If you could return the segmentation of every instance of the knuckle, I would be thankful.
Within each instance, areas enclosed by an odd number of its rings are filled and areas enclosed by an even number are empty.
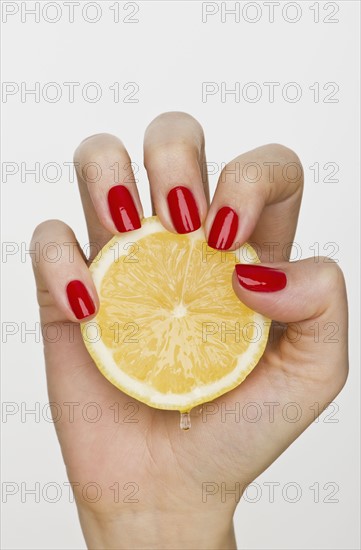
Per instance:
[[[345,289],[345,280],[343,272],[338,263],[326,256],[320,256],[318,265],[322,268],[322,282],[325,290],[333,292]]]
[[[272,143],[267,146],[272,149],[275,154],[281,159],[287,162],[293,162],[297,163],[301,165],[301,162],[298,156],[294,150],[282,144],[276,143]]]
[[[297,167],[297,178],[293,182],[296,186],[301,187],[303,184],[304,176],[304,172],[302,164],[300,159],[294,150],[282,144],[274,143],[267,145],[272,154],[285,169],[288,167],[294,166]]]
[[[73,233],[69,226],[62,221],[57,219],[50,219],[42,222],[37,225],[34,230],[30,242],[30,250],[36,250],[37,246],[44,246],[50,242],[56,242],[57,239],[57,235],[62,234]],[[41,263],[42,255],[35,254],[31,254],[32,263],[34,267]]]
[[[175,139],[166,143],[152,145],[152,149],[144,153],[144,165],[147,171],[161,174],[167,173],[169,176],[173,174],[187,174],[188,178],[194,178],[198,179],[199,168],[198,159],[199,157],[198,150],[189,143],[181,141]]]
[[[188,113],[180,111],[170,111],[162,113],[152,120],[146,129],[145,133],[144,142],[147,149],[157,149],[159,145],[163,146],[167,144],[176,144],[196,147],[200,152],[204,146],[204,134],[203,129],[198,120]]]
[[[31,239],[31,244],[38,242],[49,241],[50,238],[52,241],[56,241],[59,235],[63,235],[75,236],[72,230],[64,221],[57,219],[50,219],[42,222],[37,225],[34,230]]]
[[[334,326],[337,330],[336,340],[331,340],[339,343],[333,349],[332,358],[325,374],[327,385],[334,398],[341,391],[346,382],[348,375],[347,329],[348,321],[346,288],[344,274],[338,263],[325,256],[321,256],[318,263],[319,269],[319,275],[322,310],[318,313],[323,317],[325,328]]]
[[[63,221],[56,219],[47,219],[49,220],[45,220],[37,225],[34,230],[32,235],[31,242],[35,240],[40,240],[43,236],[45,234],[53,233],[54,227],[57,227],[62,226],[68,229],[68,226]]]
[[[119,157],[119,153],[124,153],[125,149],[121,140],[112,134],[106,133],[98,133],[85,138],[74,151],[73,160],[75,164],[75,167],[78,172],[84,165],[90,162],[101,162],[104,158],[108,158],[111,156],[115,156]]]
[[[317,313],[319,316],[329,314],[335,315],[340,319],[343,311],[347,311],[347,298],[345,280],[342,270],[336,262],[325,256],[319,256],[315,265],[315,279],[318,289],[318,301],[319,305]]]
[[[159,114],[157,117],[155,117],[148,127],[154,123],[163,122],[167,122],[170,120],[173,122],[189,122],[194,124],[202,130],[200,123],[190,114],[186,112],[180,111],[170,111]]]

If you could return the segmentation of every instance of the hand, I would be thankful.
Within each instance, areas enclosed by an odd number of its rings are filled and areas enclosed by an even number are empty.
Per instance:
[[[164,226],[171,231],[188,232],[203,224],[211,246],[230,249],[246,241],[253,243],[263,264],[249,269],[241,266],[235,270],[233,283],[236,294],[246,305],[278,322],[272,326],[270,339],[265,352],[257,367],[239,387],[211,403],[192,410],[192,428],[187,433],[179,430],[179,413],[152,409],[121,393],[100,374],[83,345],[78,322],[93,316],[99,304],[86,261],[71,229],[61,221],[53,220],[40,224],[33,233],[32,246],[38,243],[42,251],[48,242],[57,243],[62,253],[59,262],[47,261],[43,254],[33,260],[42,326],[46,329],[45,352],[49,398],[61,407],[62,416],[55,424],[69,478],[72,483],[86,542],[90,548],[235,548],[232,520],[237,498],[214,492],[214,487],[239,488],[239,494],[287,448],[315,418],[314,402],[319,403],[320,413],[343,387],[347,376],[347,304],[343,275],[337,264],[325,258],[315,258],[289,263],[290,244],[294,237],[303,188],[302,165],[293,151],[280,145],[267,145],[241,155],[223,169],[210,207],[202,128],[191,116],[181,113],[166,113],[156,118],[145,131],[144,156],[154,209]],[[83,141],[75,152],[80,193],[91,243],[95,243],[92,256],[116,233],[137,228],[143,215],[129,157],[122,143],[114,136],[100,133]],[[188,187],[188,211],[177,216],[177,191],[169,192],[176,186]],[[335,326],[335,336],[329,341],[323,337],[316,341],[315,325],[322,331]],[[231,233],[223,223],[221,207],[232,207]],[[120,206],[126,206],[127,216],[121,216]],[[102,418],[95,422],[89,421],[100,413]],[[114,166],[120,169],[114,182]]]

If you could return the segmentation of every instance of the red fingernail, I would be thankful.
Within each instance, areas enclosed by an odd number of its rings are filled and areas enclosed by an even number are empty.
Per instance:
[[[235,267],[239,283],[245,289],[258,292],[273,292],[281,290],[286,286],[287,282],[286,274],[282,271],[275,269],[252,264],[237,264]]]
[[[178,186],[170,190],[167,199],[172,221],[177,232],[182,234],[191,232],[197,230],[201,224],[197,206],[192,192],[187,188],[182,186]]]
[[[92,299],[89,294],[85,286],[80,280],[74,280],[69,282],[66,288],[69,303],[74,314],[79,320],[89,316],[95,313],[95,306]]]
[[[238,227],[238,216],[232,208],[226,206],[218,210],[212,225],[208,239],[208,243],[212,248],[220,250],[227,250],[232,244],[236,235]]]
[[[113,221],[118,231],[123,232],[131,231],[141,227],[141,223],[138,212],[135,205],[130,192],[124,185],[116,185],[111,188],[108,193],[108,204]]]

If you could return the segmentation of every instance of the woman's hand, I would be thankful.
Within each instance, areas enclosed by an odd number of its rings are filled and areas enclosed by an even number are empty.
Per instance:
[[[62,252],[59,262],[48,261],[44,253],[33,260],[43,329],[49,396],[54,405],[55,423],[69,478],[72,482],[84,534],[89,548],[235,548],[232,518],[238,500],[245,488],[287,448],[315,418],[315,402],[321,412],[343,387],[347,376],[347,304],[343,275],[337,264],[325,258],[315,258],[289,263],[288,258],[295,233],[303,186],[303,175],[299,159],[291,150],[279,145],[267,145],[241,155],[223,169],[210,207],[202,128],[192,117],[183,113],[166,113],[156,118],[145,131],[144,160],[150,183],[153,207],[165,227],[171,231],[190,232],[204,224],[210,246],[231,250],[246,241],[253,243],[262,261],[261,267],[236,267],[233,282],[235,293],[246,305],[274,320],[267,348],[257,367],[239,387],[211,403],[192,410],[192,429],[187,432],[179,430],[179,413],[157,410],[137,402],[114,387],[100,374],[83,345],[79,323],[96,313],[98,301],[86,261],[71,229],[61,221],[53,220],[38,225],[31,244],[45,251],[48,243],[56,243]],[[80,191],[94,257],[98,250],[117,232],[131,231],[139,226],[143,214],[129,157],[122,143],[114,136],[101,134],[85,139],[76,150],[75,157]],[[320,220],[311,220],[315,228]]]

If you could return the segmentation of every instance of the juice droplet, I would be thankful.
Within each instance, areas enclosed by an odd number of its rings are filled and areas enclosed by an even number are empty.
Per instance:
[[[191,427],[190,411],[186,412],[181,412],[180,415],[180,428],[185,431],[190,429]]]

